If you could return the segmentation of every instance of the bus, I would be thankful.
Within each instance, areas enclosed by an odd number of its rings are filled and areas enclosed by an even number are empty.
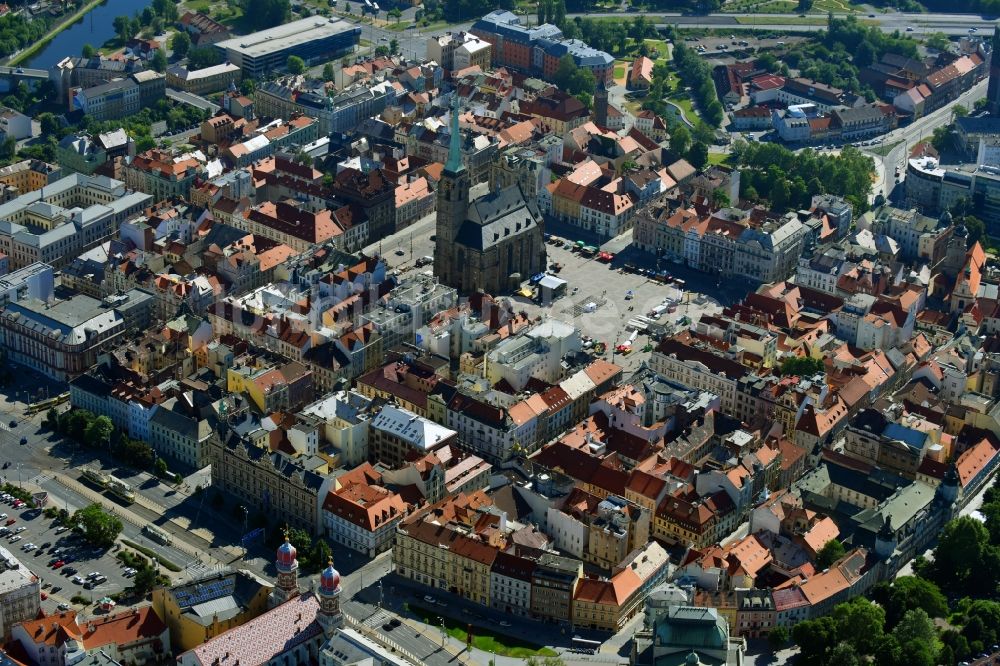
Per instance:
[[[148,524],[143,527],[142,532],[151,539],[163,545],[170,545],[171,541],[170,535],[163,529],[151,524]]]
[[[135,493],[129,484],[113,476],[109,475],[106,490],[125,502],[130,503],[135,502]]]
[[[90,467],[84,467],[82,471],[82,479],[97,487],[106,488],[109,480],[108,476],[100,471]]]

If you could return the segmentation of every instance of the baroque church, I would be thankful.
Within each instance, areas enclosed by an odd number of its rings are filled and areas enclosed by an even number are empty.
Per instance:
[[[462,294],[481,292],[492,294],[508,293],[517,289],[521,282],[546,269],[546,256],[542,219],[534,203],[527,201],[519,185],[512,185],[470,202],[470,177],[461,160],[457,96],[451,112],[449,157],[443,171],[437,194],[436,249],[434,259],[434,273],[441,283],[454,287]]]

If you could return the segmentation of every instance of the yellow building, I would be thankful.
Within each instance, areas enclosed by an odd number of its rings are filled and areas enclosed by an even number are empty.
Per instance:
[[[58,167],[39,160],[24,160],[0,169],[0,183],[17,189],[20,195],[40,189],[57,179],[61,173]]]
[[[158,588],[153,591],[152,605],[156,613],[166,623],[170,630],[171,643],[175,653],[189,650],[230,629],[241,625],[263,614],[267,609],[268,598],[273,588],[269,583],[244,570],[218,573],[180,585],[168,588]]]

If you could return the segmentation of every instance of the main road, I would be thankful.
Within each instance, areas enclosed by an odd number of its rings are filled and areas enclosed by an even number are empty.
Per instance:
[[[768,14],[746,14],[718,13],[703,15],[694,15],[675,12],[647,12],[642,15],[659,27],[671,25],[695,29],[723,29],[735,32],[761,30],[788,32],[812,32],[826,29],[826,23],[802,24],[802,15],[794,13]],[[841,18],[852,15],[877,26],[885,32],[910,32],[920,35],[940,32],[952,36],[966,35],[972,27],[986,35],[992,34],[996,21],[972,14],[887,12],[883,13],[834,13],[836,17]],[[417,25],[404,30],[393,29],[368,23],[362,24],[362,39],[371,43],[371,49],[381,45],[388,46],[393,39],[398,42],[400,55],[417,60],[427,58],[426,42],[429,37],[449,31],[469,30],[472,20],[436,30],[433,34],[424,33]],[[567,18],[615,18],[630,19],[641,14],[617,12],[597,12],[584,14],[569,14]],[[361,3],[349,2],[352,14],[346,18],[356,18],[360,13]],[[412,21],[415,9],[409,8],[402,13],[401,21]],[[808,18],[823,20],[826,15],[809,13]]]
[[[883,157],[875,152],[871,153],[876,162],[877,180],[873,188],[872,196],[882,193],[888,197],[896,185],[895,171],[898,167],[900,174],[898,182],[902,182],[905,177],[905,165],[911,148],[923,140],[929,139],[936,127],[946,125],[951,122],[954,107],[960,105],[971,110],[976,100],[985,96],[988,81],[983,80],[945,106],[883,136],[879,145],[892,147]],[[874,146],[869,151],[877,150]]]

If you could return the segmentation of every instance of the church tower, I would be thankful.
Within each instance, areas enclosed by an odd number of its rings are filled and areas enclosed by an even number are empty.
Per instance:
[[[277,582],[275,588],[271,594],[271,607],[276,606],[289,600],[299,593],[297,578],[298,565],[296,548],[288,541],[287,531],[284,543],[278,548],[275,563],[277,574]]]
[[[458,95],[454,94],[451,111],[449,155],[438,186],[437,199],[436,235],[434,259],[434,274],[442,284],[451,285],[460,283],[462,268],[462,260],[457,256],[454,241],[460,227],[467,217],[470,185],[469,175],[462,163],[459,123],[459,112]]]
[[[343,619],[340,608],[339,601],[341,590],[341,578],[339,572],[333,567],[332,558],[328,563],[328,567],[323,570],[320,575],[320,584],[318,594],[320,607],[316,619],[322,627],[326,638],[330,638],[335,630],[343,626]]]
[[[995,26],[991,44],[992,48],[990,60],[989,78],[987,94],[987,99],[988,103],[987,108],[990,114],[995,117],[1000,116],[1000,24]]]
[[[607,128],[608,117],[609,94],[603,78],[598,81],[593,100],[594,106],[594,121],[598,127]]]

